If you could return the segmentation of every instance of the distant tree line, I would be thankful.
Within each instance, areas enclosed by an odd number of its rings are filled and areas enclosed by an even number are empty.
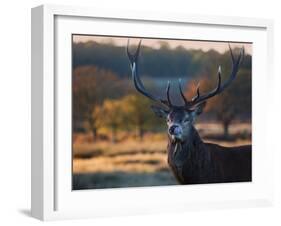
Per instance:
[[[143,45],[141,52],[140,65],[140,73],[153,78],[165,78],[173,76],[186,76],[193,78],[210,73],[215,65],[220,64],[220,58],[225,57],[216,51],[212,50],[205,52],[201,50],[188,50],[180,46],[174,49],[170,48],[168,44],[163,41],[159,49],[154,49]],[[108,43],[106,44],[91,41],[84,43],[73,43],[73,68],[75,69],[81,66],[90,66],[94,65],[99,68],[112,71],[120,78],[126,78],[130,74],[130,70],[127,57],[125,53],[125,47],[116,46],[113,44]],[[242,68],[247,69],[251,69],[251,56],[247,54],[244,58],[244,62]],[[132,49],[137,46],[131,46]]]
[[[150,109],[151,102],[135,91],[130,75],[131,74],[127,58],[124,47],[119,47],[112,44],[102,44],[94,42],[89,42],[85,43],[73,43],[73,127],[74,131],[91,131],[96,140],[98,138],[100,130],[106,128],[108,131],[113,142],[115,142],[118,131],[134,131],[141,139],[146,131],[157,131],[165,128],[165,123],[156,118]],[[140,70],[141,76],[152,77],[157,78],[162,81],[167,80],[173,76],[184,76],[189,79],[185,87],[186,96],[190,98],[196,94],[195,87],[200,81],[200,89],[202,93],[210,91],[216,86],[218,65],[222,65],[222,76],[223,82],[229,75],[231,68],[230,52],[226,51],[223,55],[213,50],[206,52],[199,50],[187,50],[182,47],[174,49],[169,48],[169,46],[162,44],[161,49],[152,49],[143,45],[140,61]],[[237,78],[229,88],[221,94],[208,102],[206,110],[208,115],[221,122],[224,129],[225,136],[228,136],[228,130],[229,126],[235,119],[242,120],[251,120],[251,55],[246,55]],[[156,83],[146,83],[146,86],[154,92],[154,90],[160,90],[157,92],[165,93],[163,87]],[[173,99],[180,99],[177,93],[173,93]]]

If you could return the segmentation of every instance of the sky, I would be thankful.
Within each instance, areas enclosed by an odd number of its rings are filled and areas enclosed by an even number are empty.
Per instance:
[[[170,48],[175,48],[181,46],[187,49],[196,49],[196,50],[200,49],[204,51],[209,51],[207,50],[213,49],[219,52],[219,53],[223,53],[228,50],[228,43],[230,43],[231,47],[234,48],[236,47],[241,48],[243,45],[246,53],[252,55],[252,44],[246,43],[236,43],[228,42],[206,41],[184,40],[152,39],[142,38],[142,45],[149,46],[157,49],[162,45],[160,43],[164,41],[168,43]],[[77,42],[81,42],[94,41],[100,43],[113,43],[118,46],[126,46],[128,38],[118,37],[95,36],[89,35],[73,35],[73,41],[77,43]],[[140,39],[138,38],[130,38],[130,44],[137,44]]]

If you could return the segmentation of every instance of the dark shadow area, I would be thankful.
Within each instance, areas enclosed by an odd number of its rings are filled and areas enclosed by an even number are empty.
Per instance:
[[[125,155],[129,155],[144,154],[154,154],[158,153],[160,154],[164,154],[168,151],[164,150],[140,150],[136,151],[130,151],[115,153],[106,154],[106,156],[111,157],[113,157]]]
[[[83,153],[76,153],[74,154],[74,158],[81,159],[89,159],[93,157],[105,156],[112,157],[116,157],[128,155],[145,154],[154,154],[158,153],[161,154],[165,154],[166,152],[166,150],[147,150],[131,151],[127,151],[115,153],[105,153],[101,150],[94,150]]]
[[[174,185],[178,184],[174,177],[170,171],[159,171],[161,172],[149,173],[135,173],[115,172],[109,173],[77,174],[73,174],[73,182],[72,186],[73,190],[90,189],[114,188],[131,187],[157,186]]]
[[[75,153],[73,157],[79,159],[89,159],[93,157],[97,157],[103,155],[104,155],[102,151],[100,150],[93,150],[88,152],[82,153]]]
[[[146,164],[156,165],[162,162],[158,160],[126,160],[128,161],[123,161],[124,164],[137,164],[139,163]]]

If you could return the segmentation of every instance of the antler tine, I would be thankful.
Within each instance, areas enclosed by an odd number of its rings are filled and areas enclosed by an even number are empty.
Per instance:
[[[192,100],[192,101],[196,101],[200,96],[200,82],[198,82],[196,90],[197,96],[193,97]]]
[[[232,71],[230,76],[228,80],[223,84],[219,90],[219,94],[221,92],[230,85],[232,81],[236,78],[237,73],[239,69],[240,64],[241,65],[243,57],[244,57],[244,47],[241,48],[239,55],[236,61],[234,57],[233,58],[233,53],[231,48],[229,44],[229,48],[232,59]],[[221,73],[220,71],[219,76]]]
[[[138,60],[141,44],[141,39],[138,44],[137,49],[134,54],[131,54],[129,50],[129,38],[127,42],[127,48],[126,48],[128,59],[129,57],[130,65],[133,72],[133,66],[134,62],[136,64],[135,69],[137,75],[138,73],[138,68],[137,66]],[[143,84],[141,80],[140,80],[138,76],[136,76],[137,81],[141,88],[144,89],[145,89]]]
[[[133,63],[135,62],[135,64],[138,60],[139,52],[140,52],[141,40],[139,42],[136,50],[134,54],[131,54],[129,50],[129,42],[130,42],[128,38],[127,42],[127,46],[126,50],[128,58],[129,58],[131,67],[133,67]]]
[[[185,105],[185,106],[189,105],[189,101],[186,99],[184,94],[182,90],[181,79],[179,79],[178,82],[180,93],[182,97],[183,101],[184,99]]]
[[[172,106],[172,103],[170,97],[170,92],[169,94],[170,90],[170,81],[168,81],[167,83],[166,94],[169,107],[170,106]]]
[[[138,57],[140,52],[141,42],[141,40],[139,43],[137,49],[134,54],[130,53],[129,48],[129,40],[128,38],[127,45],[127,50],[126,48],[127,55],[129,59],[132,72],[132,77],[136,90],[142,94],[150,99],[159,103],[166,106],[171,106],[170,104],[170,100],[166,101],[154,96],[146,91],[146,90],[142,82],[139,77],[138,72]]]
[[[234,61],[235,63],[235,60],[231,47],[229,43],[228,44],[228,45],[231,57],[233,63]]]
[[[242,48],[240,50],[239,56],[236,63],[240,63],[239,64],[243,61],[245,49],[244,50],[244,46],[242,46]],[[233,52],[229,43],[228,44],[229,50],[230,52],[233,65],[235,64],[235,59],[233,53]]]
[[[218,76],[217,89],[216,88],[217,92],[220,90],[221,84],[221,65],[219,65],[217,74]]]
[[[210,98],[220,93],[231,84],[231,83],[235,78],[239,69],[239,67],[241,63],[244,56],[244,47],[241,48],[238,58],[235,60],[232,49],[231,48],[229,44],[229,49],[231,57],[232,63],[232,71],[228,79],[225,83],[221,84],[221,66],[218,67],[218,74],[217,72],[218,78],[217,86],[215,89],[208,93],[202,96],[200,96],[199,90],[199,86],[197,89],[197,95],[192,101],[192,106],[196,105],[201,102],[205,101]]]

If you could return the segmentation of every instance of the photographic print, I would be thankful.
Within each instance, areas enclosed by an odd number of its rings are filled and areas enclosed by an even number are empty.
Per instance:
[[[162,39],[154,38],[101,36],[73,34],[72,39],[72,190],[178,185],[238,182],[252,182],[252,43],[219,41]]]

